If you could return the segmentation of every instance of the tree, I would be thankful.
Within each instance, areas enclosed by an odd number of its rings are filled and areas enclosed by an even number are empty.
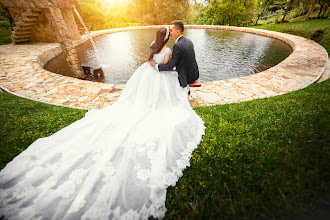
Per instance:
[[[282,19],[281,22],[284,23],[285,19],[286,16],[288,12],[291,8],[292,4],[297,0],[289,0],[288,5],[287,3],[286,10],[285,11]]]
[[[254,0],[218,0],[210,0],[210,2],[207,8],[207,16],[213,20],[215,24],[228,24],[229,26],[234,25],[240,26],[244,25],[249,22],[252,23],[251,19],[253,14],[254,6]]]
[[[95,30],[97,26],[103,27],[103,25],[105,22],[105,17],[104,15],[97,7],[90,3],[84,2],[76,2],[75,4],[77,10],[81,16],[84,22],[89,24],[90,26],[90,30]]]
[[[329,6],[329,0],[318,0],[318,4],[320,5],[320,10],[318,15],[317,18],[321,18],[319,17],[323,18],[324,14],[327,10]]]
[[[268,6],[270,4],[274,1],[272,0],[259,0],[258,3],[258,4],[262,10],[260,14],[259,12],[257,19],[255,23],[257,26],[258,22],[258,21]]]
[[[303,4],[305,4],[309,5],[309,9],[307,14],[305,18],[305,20],[308,20],[309,19],[311,15],[314,10],[315,7],[317,3],[317,0],[308,0],[306,1],[307,0],[303,1]]]
[[[174,20],[184,20],[189,10],[189,4],[190,4],[189,0],[165,0],[167,1],[161,0],[130,0],[130,7],[129,9],[131,14],[138,20],[135,21],[145,24],[167,24]]]
[[[271,3],[270,3],[268,7],[271,12],[275,12],[279,10],[284,10],[287,4],[287,0],[275,0]]]
[[[205,3],[197,2],[194,4],[195,16],[194,23],[197,24],[212,24],[212,20],[207,16],[207,6],[205,6],[209,3]]]

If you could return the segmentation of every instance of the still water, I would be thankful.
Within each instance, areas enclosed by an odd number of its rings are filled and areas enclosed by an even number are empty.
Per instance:
[[[279,63],[292,53],[291,47],[279,40],[263,36],[241,32],[231,31],[200,29],[188,29],[184,31],[184,36],[192,40],[195,47],[196,58],[200,72],[200,78],[202,82],[213,81],[240,77],[249,75],[263,71]],[[101,57],[101,61],[104,66],[103,69],[105,77],[101,80],[95,79],[89,79],[96,81],[102,81],[108,83],[124,84],[142,63],[147,61],[149,53],[149,46],[155,37],[156,29],[149,29],[115,33],[95,38],[95,43]],[[86,43],[77,47],[79,61],[83,64],[99,64],[96,58],[95,53],[90,43]],[[46,64],[44,68],[50,71],[65,75],[71,75],[70,71],[66,63],[64,56],[62,54],[57,57]],[[170,40],[167,45],[172,49],[174,42]]]

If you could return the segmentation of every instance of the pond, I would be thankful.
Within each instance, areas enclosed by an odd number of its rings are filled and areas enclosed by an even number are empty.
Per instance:
[[[279,63],[292,53],[291,47],[287,44],[279,40],[259,35],[235,31],[216,30],[206,29],[186,29],[183,35],[194,42],[197,63],[198,63],[200,74],[200,78],[202,82],[215,81],[246,76],[263,71]],[[104,78],[96,79],[89,77],[89,80],[118,84],[125,84],[132,74],[142,63],[147,61],[149,53],[149,46],[155,37],[156,29],[150,29],[148,30],[138,30],[115,33],[101,36],[94,39],[103,64]],[[47,63],[44,68],[50,71],[64,75],[70,76],[72,75],[63,55],[63,53]],[[77,47],[77,51],[79,60],[82,64],[98,64],[95,54],[90,43],[86,43]],[[172,49],[174,42],[170,40],[167,45]]]

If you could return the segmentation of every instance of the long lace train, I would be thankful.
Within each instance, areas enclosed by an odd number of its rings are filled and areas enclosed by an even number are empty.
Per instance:
[[[0,173],[0,213],[9,219],[146,219],[150,216],[161,219],[165,216],[166,187],[175,185],[182,175],[182,171],[188,166],[192,153],[200,142],[205,130],[204,123],[190,106],[187,97],[187,88],[180,88],[176,72],[158,72],[145,63],[138,69],[127,83],[119,99],[114,105],[101,109],[89,110],[84,117],[50,136],[38,139],[19,155],[12,160]]]

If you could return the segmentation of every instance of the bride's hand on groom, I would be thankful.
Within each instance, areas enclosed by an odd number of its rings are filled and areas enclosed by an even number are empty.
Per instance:
[[[156,64],[154,60],[152,59],[150,60],[149,61],[151,66],[154,67],[156,66]]]

